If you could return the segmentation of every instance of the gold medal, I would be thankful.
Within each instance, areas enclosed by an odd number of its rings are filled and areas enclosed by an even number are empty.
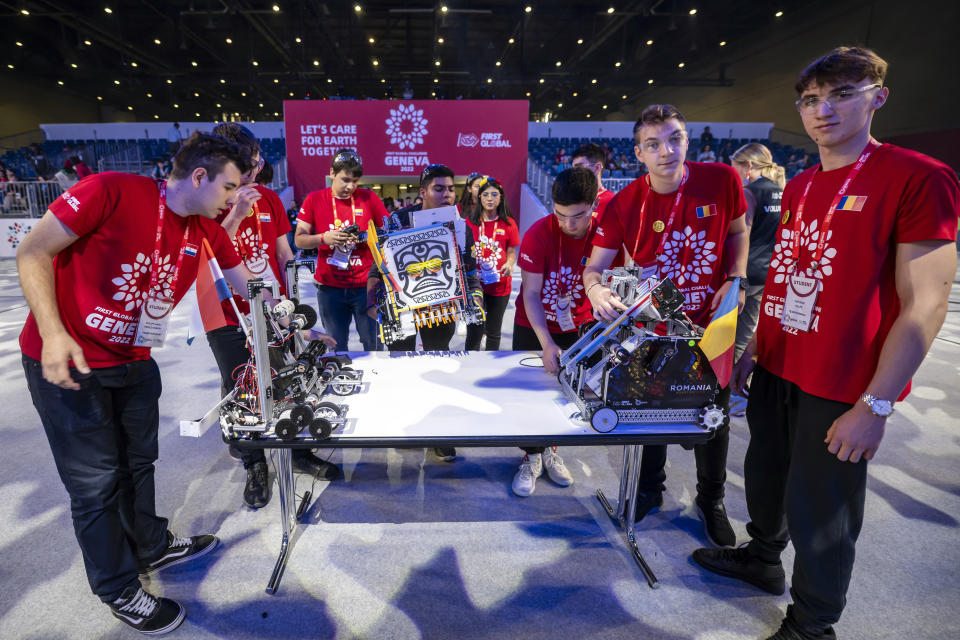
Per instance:
[[[665,228],[665,225],[663,221],[659,220],[658,220],[653,223],[652,227],[655,232],[663,232]]]
[[[790,209],[786,209],[782,215],[781,220],[781,224],[785,224],[789,221],[790,217]]]

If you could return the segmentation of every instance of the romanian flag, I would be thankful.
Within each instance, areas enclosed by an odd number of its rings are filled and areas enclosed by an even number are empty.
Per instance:
[[[722,388],[728,385],[732,373],[740,286],[740,279],[736,278],[718,307],[699,344],[700,348],[708,360]]]
[[[703,218],[713,216],[717,214],[717,208],[716,204],[711,204],[705,206],[697,207],[696,212],[697,218]]]
[[[232,298],[232,294],[209,244],[205,237],[202,241],[196,287],[196,294],[204,329],[207,332],[227,325],[221,303]]]
[[[858,212],[862,210],[864,206],[868,196],[843,196],[837,206],[835,210],[852,211]]]

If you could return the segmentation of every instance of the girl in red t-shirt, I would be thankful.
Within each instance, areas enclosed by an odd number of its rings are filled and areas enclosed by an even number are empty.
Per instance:
[[[479,186],[479,203],[468,216],[467,223],[471,228],[475,237],[474,251],[478,270],[484,289],[484,308],[486,312],[486,322],[482,325],[467,325],[466,350],[479,350],[482,337],[486,335],[486,350],[493,351],[499,350],[503,317],[512,291],[512,274],[517,258],[517,247],[520,243],[518,227],[510,216],[502,185],[493,178],[486,178]]]

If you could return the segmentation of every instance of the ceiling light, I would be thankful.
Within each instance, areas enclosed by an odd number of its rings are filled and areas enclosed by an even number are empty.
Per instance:
[[[508,44],[513,44],[515,43],[515,39],[512,37],[508,40]]]
[[[648,84],[651,84],[651,86],[654,82],[655,81],[651,78],[652,79],[648,79]]]
[[[241,96],[243,97],[246,97],[246,92],[241,92]]]
[[[597,83],[597,79],[595,78],[594,78],[591,80],[591,84],[595,84]]]
[[[333,82],[332,78],[328,78],[327,81],[328,83],[332,83]]]
[[[216,103],[216,107],[219,108],[221,108],[221,104],[220,103]]]
[[[16,41],[15,44],[19,47],[23,47],[23,46],[22,42],[18,41]]]
[[[131,111],[133,110],[133,107],[132,106],[128,106],[128,110]]]
[[[438,83],[439,81],[439,79],[437,78],[433,78],[433,82],[435,83]]]
[[[221,78],[220,81],[221,84],[226,84],[226,80]]]
[[[159,39],[154,39],[154,43],[157,45],[161,45],[161,40]]]
[[[719,46],[723,47],[724,46],[728,43],[725,41],[720,41],[719,44]]]
[[[495,66],[500,67],[502,63],[498,60],[497,62],[496,60]]]
[[[678,68],[683,68],[685,67],[685,63],[683,62],[682,62],[678,64]]]
[[[603,106],[602,104],[602,109],[606,110],[608,107],[608,105],[604,104]]]
[[[272,6],[272,10],[275,12],[279,12],[280,10],[280,9],[279,5],[275,4],[273,5]]]
[[[619,68],[620,67],[622,63],[619,61],[617,61],[614,66],[617,68]]]
[[[573,97],[577,97],[578,96],[578,92],[573,92],[572,95]]]
[[[167,84],[172,84],[173,80],[168,78],[166,81]]]
[[[441,11],[442,13],[446,13],[448,12],[448,8],[446,5],[442,5],[444,6],[441,6]]]
[[[70,66],[75,69],[79,68],[77,67],[79,66],[75,63],[71,63]]]
[[[273,82],[276,84],[279,83],[279,79],[278,78],[274,78]]]
[[[152,93],[147,93],[146,96],[148,98],[153,98]]]
[[[159,115],[158,114],[154,114],[154,118],[157,119],[159,119]]]
[[[627,95],[625,93],[623,96],[622,94],[622,99],[626,100],[627,99]]]
[[[194,114],[196,115],[195,116],[199,118],[200,117],[200,113],[198,112]]]
[[[689,10],[689,15],[694,16],[692,15],[696,15],[697,11],[697,9],[696,8]]]
[[[527,96],[525,97],[529,97],[531,96],[531,92],[527,91],[525,95]]]
[[[487,84],[492,83],[493,79],[488,77],[487,80]]]
[[[526,7],[525,5],[524,11],[529,14],[530,13],[531,13],[533,9],[532,6],[528,5]]]
[[[64,86],[64,82],[59,80],[58,79],[57,84],[60,86]]]
[[[97,96],[97,100],[100,101],[104,100],[103,99],[102,96]]]
[[[648,39],[646,42],[647,47],[648,46],[651,46],[654,42],[652,39]]]
[[[132,63],[131,61],[131,67],[135,68],[139,66],[138,65],[134,60]]]
[[[587,113],[589,114],[586,114],[586,118],[589,118],[587,119],[591,118],[591,114]]]
[[[303,40],[299,37],[296,37],[295,40],[296,43],[301,43],[302,41]]]
[[[374,67],[379,65],[379,61],[377,59],[373,59],[372,63]]]
[[[289,96],[292,97],[294,97],[294,93],[292,90],[290,93],[289,91]]]
[[[177,109],[179,108],[179,104],[178,103],[174,103],[173,106],[176,110]]]
[[[191,61],[191,65],[194,67],[198,67],[198,63],[195,61]]]
[[[115,85],[120,85],[120,81],[119,80],[115,80],[113,81]]]
[[[30,14],[28,10],[26,9],[21,9],[21,14],[27,16],[31,15]]]
[[[259,103],[259,107],[263,108],[264,106],[264,104],[263,103]]]
[[[259,64],[257,60],[253,60],[252,63],[253,66],[259,66]]]
[[[539,81],[540,84],[542,84],[546,81],[545,80],[544,78],[540,78]]]
[[[227,44],[231,44],[233,43],[232,38],[229,38],[229,37],[225,39],[225,41]]]
[[[386,83],[386,82],[385,78],[381,78],[381,83]]]
[[[319,66],[320,64],[319,60],[314,60],[313,63],[314,66]]]
[[[199,93],[197,92],[195,92],[193,93],[194,97],[199,97]]]
[[[105,13],[110,14],[112,14],[112,9],[109,7],[105,7],[104,9]]]
[[[435,66],[439,67],[440,65],[441,67],[441,62],[439,59],[435,61]]]
[[[558,103],[557,107],[560,108],[564,107],[563,106],[563,103]]]
[[[614,7],[610,7],[607,9],[607,13],[609,14],[613,14],[615,13],[615,9]]]
[[[436,97],[436,93],[434,90],[432,93],[431,91],[431,96]]]
[[[279,116],[279,113],[278,112],[274,112],[273,115],[275,116]]]
[[[440,44],[444,44],[445,41],[443,37],[438,37],[438,43]]]
[[[562,66],[562,62],[560,61],[556,61],[555,65],[556,67],[560,67]]]
[[[370,44],[374,44],[375,43],[375,39],[374,37],[370,37],[369,36],[368,41]]]
[[[92,42],[89,40],[84,40],[84,44],[88,46],[92,46]]]
[[[783,11],[779,11],[775,13],[775,17],[777,17],[778,18],[783,16]]]
[[[357,4],[355,5],[354,6],[354,11],[358,13],[362,11],[362,9],[361,5]]]

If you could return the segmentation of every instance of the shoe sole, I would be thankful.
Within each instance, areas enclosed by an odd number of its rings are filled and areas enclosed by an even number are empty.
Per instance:
[[[714,574],[740,581],[755,587],[767,593],[775,595],[782,595],[786,592],[785,579],[783,585],[778,584],[776,587],[772,587],[768,584],[748,579],[742,575],[703,563],[694,554],[692,558],[697,565],[706,570]]]
[[[174,566],[195,560],[208,554],[218,547],[220,542],[219,537],[214,537],[214,542],[202,550],[195,553],[170,562],[160,567],[152,569],[148,571],[142,572],[138,575],[145,576],[152,576],[162,571]]]
[[[551,476],[548,471],[545,475],[549,478],[549,480],[558,486],[563,487],[567,487],[571,486],[574,482],[571,478],[569,481],[563,480],[558,480],[552,476]]]
[[[700,506],[696,503],[696,510],[699,518],[704,526],[704,532],[707,539],[711,546],[715,548],[734,548],[736,545],[736,538],[734,539],[734,543],[729,545],[721,544],[712,537],[706,524],[706,518],[704,513]]]

